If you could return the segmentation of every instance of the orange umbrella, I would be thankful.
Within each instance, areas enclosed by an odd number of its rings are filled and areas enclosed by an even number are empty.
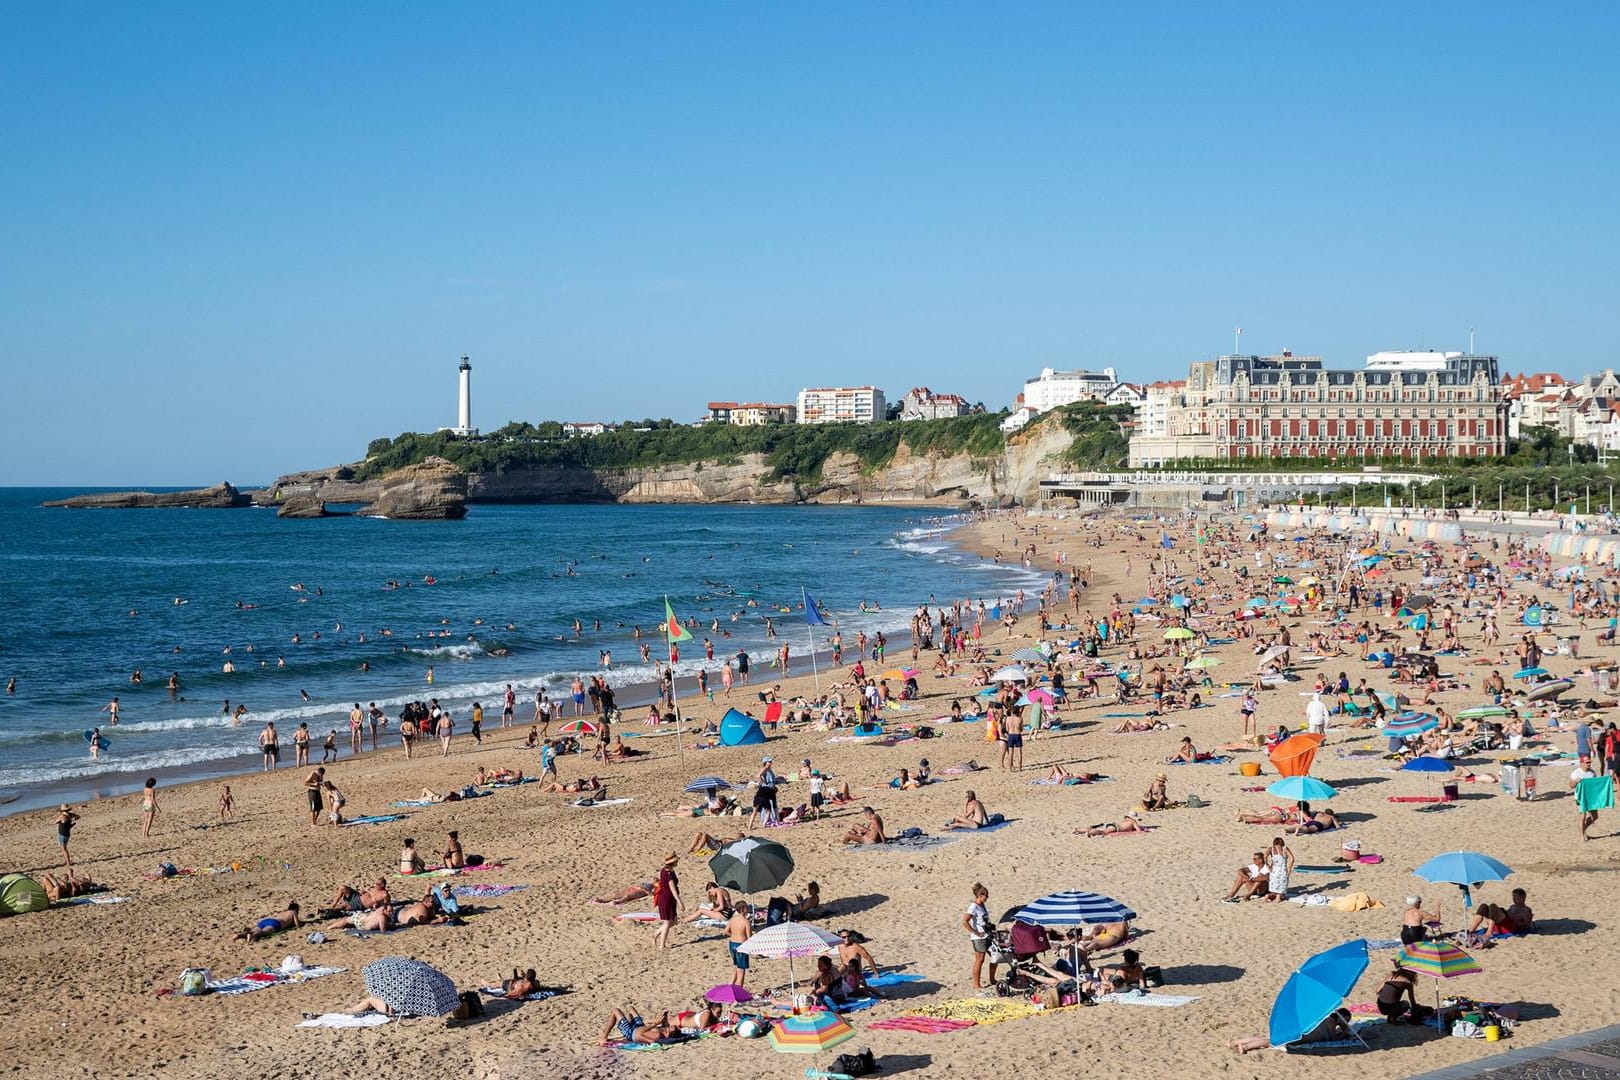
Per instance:
[[[1270,753],[1270,760],[1282,777],[1307,776],[1319,748],[1325,737],[1321,734],[1301,733],[1292,736],[1277,745]]]

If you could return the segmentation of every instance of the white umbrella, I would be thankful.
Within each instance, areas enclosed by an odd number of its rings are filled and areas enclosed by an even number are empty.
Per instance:
[[[804,923],[786,922],[770,926],[754,935],[737,948],[739,952],[774,959],[789,959],[790,980],[796,992],[796,985],[792,965],[792,959],[826,954],[842,943],[839,937],[827,931]]]
[[[1024,682],[1029,681],[1029,673],[1021,667],[1012,665],[1000,669],[990,676],[991,681],[1006,682]]]

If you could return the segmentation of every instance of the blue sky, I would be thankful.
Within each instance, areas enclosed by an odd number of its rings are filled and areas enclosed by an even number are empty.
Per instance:
[[[789,400],[802,385],[875,381],[897,395],[918,382],[1001,406],[1042,366],[1114,367],[1137,381],[1183,375],[1187,362],[1227,351],[1240,324],[1246,350],[1317,352],[1349,365],[1381,347],[1465,347],[1468,327],[1508,367],[1579,372],[1613,364],[1619,68],[1613,61],[1620,7],[1495,5],[555,4],[127,5],[12,5],[0,19],[13,48],[0,72],[0,349],[9,393],[0,396],[0,484],[260,483],[281,472],[358,458],[372,437],[454,423],[456,358],[473,356],[476,421],[696,416],[710,398]]]

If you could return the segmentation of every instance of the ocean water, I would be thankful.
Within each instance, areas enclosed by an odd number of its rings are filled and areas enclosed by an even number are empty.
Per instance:
[[[531,716],[535,687],[561,694],[574,673],[600,671],[600,651],[611,650],[615,688],[650,682],[654,668],[641,662],[632,628],[640,625],[656,659],[664,648],[656,630],[667,594],[678,616],[703,622],[681,651],[680,673],[706,668],[717,686],[719,660],[746,647],[758,676],[773,656],[764,621],[769,615],[803,668],[809,637],[798,604],[804,587],[838,618],[850,658],[856,630],[903,630],[918,602],[1005,597],[1040,580],[1018,567],[997,567],[959,550],[943,534],[953,521],[913,509],[875,507],[475,506],[461,522],[413,523],[366,519],[280,520],[267,510],[61,510],[38,505],[77,491],[0,488],[0,685],[15,678],[16,689],[0,700],[0,811],[130,790],[155,771],[170,779],[199,778],[254,765],[259,728],[273,719],[287,748],[296,725],[308,721],[316,743],[334,727],[346,757],[348,708],[376,701],[393,718],[406,701],[436,696],[464,724],[471,702],[480,700],[495,727],[506,682],[519,693],[518,722]],[[91,760],[84,733],[98,724],[110,744],[99,761]],[[121,723],[110,728],[103,707],[120,698]],[[224,712],[225,702],[250,710],[239,726]],[[703,638],[714,640],[716,660],[703,659]],[[177,696],[164,686],[172,671],[181,679]]]

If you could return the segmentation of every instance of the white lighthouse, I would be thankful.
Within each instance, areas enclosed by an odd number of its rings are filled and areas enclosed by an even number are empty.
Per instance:
[[[459,368],[459,402],[457,426],[448,430],[459,436],[475,436],[479,431],[472,425],[470,391],[470,380],[471,366],[468,356],[462,355]]]

